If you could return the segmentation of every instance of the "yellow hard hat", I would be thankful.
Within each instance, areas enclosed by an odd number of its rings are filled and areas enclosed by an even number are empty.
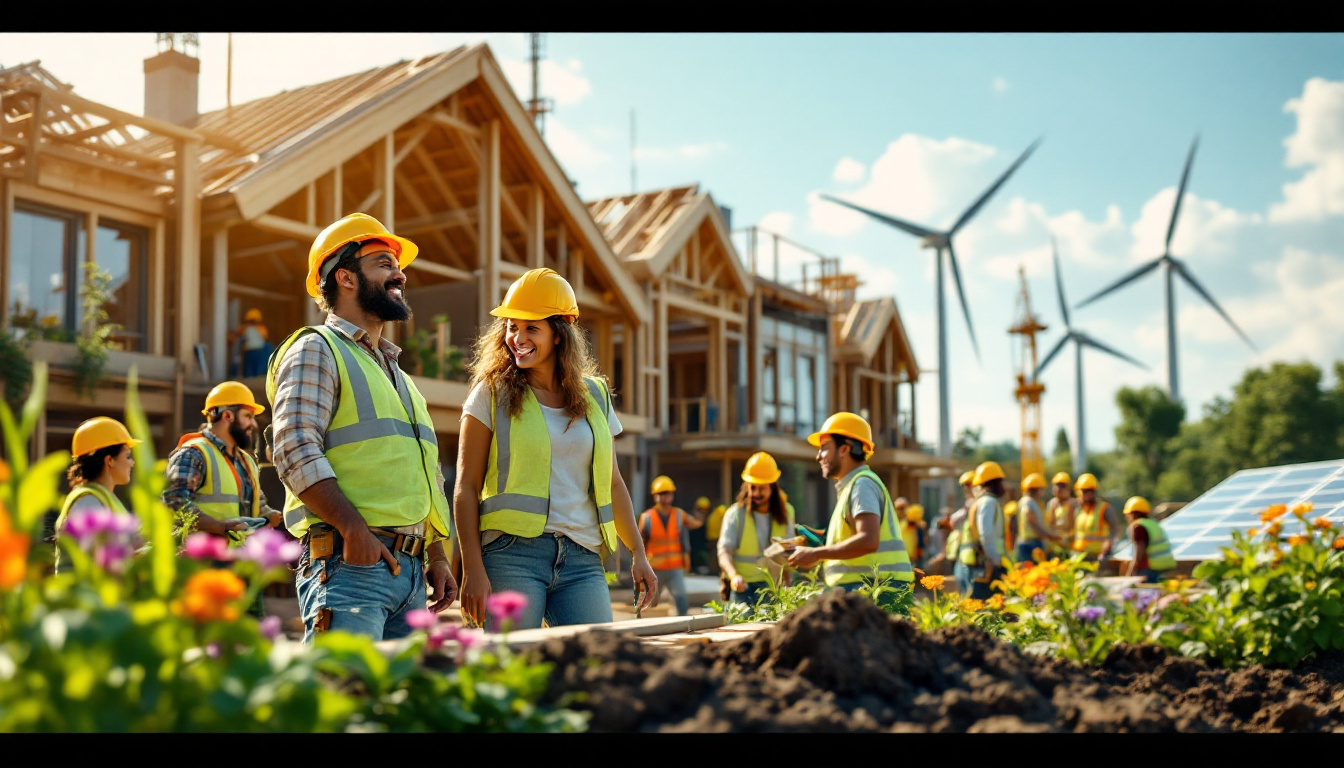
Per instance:
[[[995,479],[1004,479],[1004,474],[998,463],[991,461],[986,461],[977,467],[973,480],[973,485],[978,486],[983,485]]]
[[[250,308],[245,315],[245,321],[252,322],[261,322],[263,318],[263,314],[259,308]]]
[[[655,478],[651,487],[651,493],[656,494],[664,492],[674,492],[676,489],[672,480],[667,475],[662,475]]]
[[[1031,473],[1023,480],[1022,485],[1023,490],[1038,488],[1045,488],[1046,484],[1043,475],[1039,473]]]
[[[1123,513],[1127,515],[1133,512],[1151,513],[1151,509],[1149,503],[1145,498],[1138,496],[1133,496],[1128,499],[1124,507]]]
[[[815,447],[820,447],[821,436],[828,434],[837,434],[859,440],[863,444],[865,451],[870,452],[874,450],[871,427],[867,421],[854,413],[844,412],[839,412],[828,418],[819,431],[810,435],[807,442]]]
[[[757,452],[749,458],[740,478],[747,483],[762,485],[776,482],[782,474],[775,460],[770,454],[763,452]]]
[[[489,312],[492,316],[528,320],[540,320],[556,315],[576,317],[580,314],[573,288],[563,276],[550,268],[538,268],[526,272],[509,287],[502,304]]]
[[[907,520],[915,522],[922,522],[924,515],[924,510],[921,504],[913,504],[906,511]]]
[[[1075,490],[1098,490],[1098,484],[1094,475],[1090,473],[1085,473],[1080,475],[1075,485]]]
[[[254,415],[259,415],[266,410],[265,406],[257,403],[251,390],[245,384],[235,381],[225,381],[215,386],[207,396],[202,414],[206,416],[211,408],[239,405],[251,408]]]
[[[961,475],[959,481],[959,485],[971,485],[974,477],[974,470],[968,470]]]
[[[1018,503],[1015,501],[1008,501],[1004,506],[1004,513],[1008,516],[1014,516],[1018,511]]]
[[[1072,481],[1071,476],[1066,472],[1061,471],[1055,474],[1052,480],[1052,484],[1061,484],[1069,485]]]
[[[696,508],[703,508],[707,509],[711,506],[711,502],[709,498],[702,496],[697,499],[696,504]]]
[[[325,228],[317,237],[310,248],[306,284],[309,295],[315,298],[320,297],[321,267],[326,260],[347,244],[369,240],[380,240],[386,242],[398,256],[399,268],[404,269],[418,256],[418,246],[409,240],[392,234],[376,218],[359,212],[347,215]]]
[[[127,428],[120,422],[109,417],[95,417],[83,422],[74,433],[71,452],[73,456],[84,456],[106,447],[124,444],[134,446],[142,441],[132,438]]]

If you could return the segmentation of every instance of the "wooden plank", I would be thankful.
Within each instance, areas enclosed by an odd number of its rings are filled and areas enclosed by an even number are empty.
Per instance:
[[[189,370],[193,369],[194,347],[200,337],[200,241],[198,196],[200,191],[199,154],[199,140],[180,140],[177,144],[178,158],[175,195],[177,202],[176,250],[178,257],[178,293],[177,304],[178,320],[176,358]]]
[[[212,253],[212,269],[211,372],[215,378],[222,379],[228,375],[227,363],[229,358],[226,332],[229,265],[228,244],[228,229],[222,229],[214,233]]]
[[[312,241],[320,234],[321,228],[273,214],[263,214],[248,222],[257,228],[302,241]],[[333,222],[340,218],[339,214],[332,218]]]

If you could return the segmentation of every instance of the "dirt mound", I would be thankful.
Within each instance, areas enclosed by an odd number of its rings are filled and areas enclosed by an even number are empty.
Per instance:
[[[1301,731],[1344,730],[1344,657],[1321,658],[1294,672],[1257,667],[1230,672],[1150,646],[1119,646],[1100,670],[1029,654],[967,626],[922,633],[905,620],[891,618],[860,596],[832,592],[788,616],[775,627],[737,641],[670,649],[646,646],[629,637],[598,633],[551,641],[539,648],[540,657],[553,662],[551,702],[572,697],[571,706],[592,711],[594,731],[789,731],[1024,732]]]

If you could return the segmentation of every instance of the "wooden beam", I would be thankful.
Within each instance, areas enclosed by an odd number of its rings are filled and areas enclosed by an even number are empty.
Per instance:
[[[263,230],[302,241],[313,241],[321,232],[321,228],[276,215],[272,214],[263,214],[248,222],[254,226]],[[341,217],[338,215],[332,218],[333,222]]]
[[[382,208],[381,223],[391,232],[396,232],[395,215],[395,188],[394,173],[396,164],[395,159],[394,132],[389,132],[383,137],[381,151],[377,156],[378,161],[375,166],[379,172],[377,183],[382,191]]]
[[[400,227],[400,232],[406,234],[425,231],[457,227],[466,228],[470,231],[478,222],[478,216],[477,211],[468,209],[458,209],[419,216],[404,220]]]
[[[530,268],[535,269],[543,266],[544,254],[544,193],[540,184],[531,184],[529,198],[527,237],[527,263]]]
[[[227,361],[228,355],[226,330],[227,320],[227,301],[229,268],[228,239],[228,229],[221,229],[214,233],[212,253],[212,309],[211,332],[211,373],[214,378],[221,379],[228,375]]]
[[[272,253],[285,251],[308,246],[296,240],[287,239],[271,243],[234,251],[229,254],[229,258],[233,260]]]
[[[159,356],[165,355],[165,336],[166,320],[165,316],[166,244],[166,220],[160,219],[154,225],[151,252],[151,283],[150,287],[151,303],[150,353]]]
[[[483,139],[484,133],[481,129],[464,121],[450,115],[442,110],[438,110],[429,114],[428,117],[437,122],[452,128],[469,138],[479,141]]]
[[[490,323],[489,310],[494,308],[499,296],[499,272],[501,235],[499,178],[500,164],[500,125],[498,120],[492,120],[487,124],[483,139],[483,149],[484,161],[478,164],[479,171],[478,196],[478,232],[479,236],[477,269],[480,273],[478,300],[477,326],[483,329]]]
[[[178,300],[177,357],[180,364],[191,370],[195,344],[199,341],[200,327],[200,244],[198,199],[200,188],[200,170],[197,160],[200,143],[199,139],[184,138],[176,142],[177,156],[175,200],[176,204],[176,250],[178,257]]]
[[[284,293],[262,289],[247,285],[235,283],[227,283],[227,292],[241,295],[250,296],[281,302],[291,302],[298,297],[293,293]]]
[[[738,313],[722,308],[684,297],[668,291],[664,290],[660,292],[670,306],[705,317],[722,319],[741,324],[744,318]]]
[[[454,280],[469,282],[476,280],[475,273],[426,260],[423,256],[416,259],[409,268],[422,270],[429,273],[447,277]]]

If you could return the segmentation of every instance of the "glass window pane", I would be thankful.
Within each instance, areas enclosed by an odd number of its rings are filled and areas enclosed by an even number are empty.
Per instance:
[[[779,401],[782,405],[786,404],[791,405],[795,403],[795,379],[793,351],[791,347],[781,346],[779,353],[779,363],[778,367],[779,373]]]
[[[108,222],[98,227],[96,256],[99,266],[111,275],[109,287],[111,297],[105,306],[110,322],[120,325],[124,329],[114,336],[125,349],[140,351],[145,349],[145,319],[147,276],[145,257],[147,250],[147,233],[141,229]]]
[[[799,362],[797,423],[799,434],[809,434],[815,431],[815,424],[814,383],[816,378],[815,359],[809,356],[800,356]]]
[[[778,350],[774,347],[765,347],[761,380],[762,386],[762,398],[765,403],[774,403],[776,399],[776,371],[778,356]]]
[[[41,212],[17,209],[13,212],[7,300],[10,325],[18,327],[44,327],[73,329],[71,286],[66,272],[68,240],[72,227],[67,219]]]

